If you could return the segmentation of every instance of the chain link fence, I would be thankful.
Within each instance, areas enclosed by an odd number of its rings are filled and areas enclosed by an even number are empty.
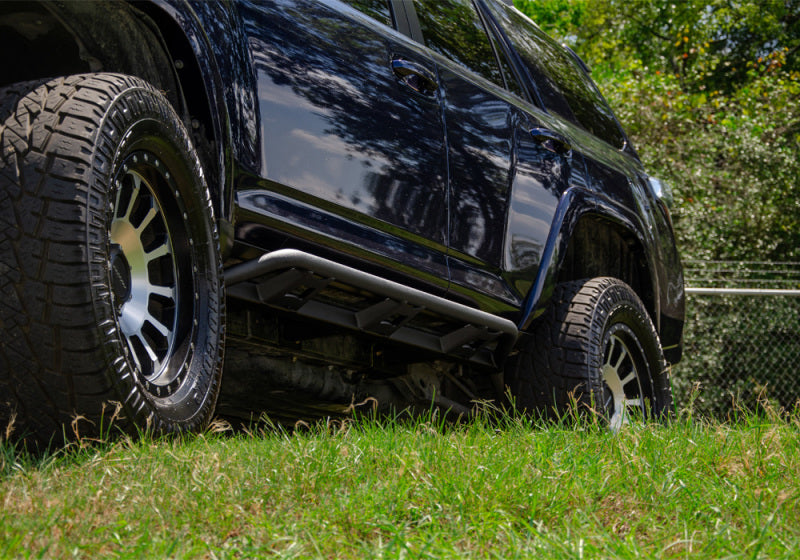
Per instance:
[[[764,399],[785,410],[793,410],[800,401],[800,263],[689,261],[684,263],[687,289],[687,316],[683,360],[673,370],[673,383],[678,406],[690,406],[695,414],[724,419],[743,409],[755,410]]]

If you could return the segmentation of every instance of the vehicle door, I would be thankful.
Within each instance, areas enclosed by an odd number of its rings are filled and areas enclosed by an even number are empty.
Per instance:
[[[589,75],[588,69],[575,53],[556,43],[520,12],[505,4],[487,1],[485,5],[490,11],[509,44],[513,46],[521,71],[547,114],[551,129],[569,142],[574,164],[570,177],[570,185],[580,187],[572,191],[575,196],[590,199],[593,213],[598,216],[604,214],[619,222],[626,222],[630,231],[640,231],[649,238],[639,240],[652,245],[652,232],[644,231],[631,209],[638,208],[640,215],[650,212],[641,177],[643,171],[616,118]],[[619,276],[635,265],[631,262],[623,262],[619,257],[625,252],[616,250],[610,242],[606,247],[607,254],[596,254],[582,262],[584,266],[597,267],[595,275],[608,274],[610,262],[618,269]],[[589,231],[583,229],[583,234],[592,235]]]
[[[452,297],[468,299],[488,311],[515,316],[535,279],[560,195],[568,187],[573,167],[566,141],[552,129],[546,115],[533,106],[527,94],[518,83],[511,67],[497,41],[488,31],[486,19],[471,0],[416,0],[413,4],[426,46],[439,55],[436,59],[443,96],[448,155],[451,214],[449,221],[449,260]]]
[[[448,283],[446,256],[448,211],[444,138],[434,64],[422,47],[394,29],[389,4],[382,0],[323,1],[307,0],[244,3],[240,9],[249,39],[258,88],[261,167],[240,182],[238,193],[238,239],[267,250],[275,244],[309,246],[327,256],[422,279],[430,290],[444,292]]]

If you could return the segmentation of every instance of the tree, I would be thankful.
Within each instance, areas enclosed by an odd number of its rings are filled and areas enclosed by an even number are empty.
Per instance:
[[[760,60],[769,64],[779,64],[788,72],[800,70],[800,0],[684,0],[677,2],[650,0],[517,0],[516,5],[547,32],[567,43],[594,65],[623,68],[636,61],[653,70],[672,74],[689,90],[713,90],[732,91],[739,85],[749,81],[748,70],[750,62]]]
[[[549,33],[569,45],[593,67],[593,75],[637,147],[650,172],[675,184],[678,202],[675,214],[679,242],[687,258],[800,260],[800,0],[683,0],[679,3],[654,0],[517,0],[516,5]]]

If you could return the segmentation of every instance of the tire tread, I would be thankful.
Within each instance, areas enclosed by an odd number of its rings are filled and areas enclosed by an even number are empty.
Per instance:
[[[646,395],[653,402],[654,412],[658,413],[671,407],[672,399],[663,356],[655,329],[643,305],[631,288],[619,280],[611,277],[600,277],[592,279],[566,282],[556,287],[550,304],[528,337],[528,341],[509,364],[507,371],[510,389],[518,409],[542,413],[548,417],[559,416],[575,403],[580,409],[589,408],[602,412],[599,408],[604,388],[601,372],[602,350],[599,346],[603,335],[602,313],[608,317],[613,310],[623,308],[634,316],[646,333],[645,338],[655,345],[651,350],[659,369],[651,395]]]
[[[103,278],[92,278],[91,263],[103,262],[103,255],[86,253],[104,237],[102,209],[97,208],[105,187],[94,183],[92,161],[110,162],[109,154],[95,153],[96,138],[107,121],[119,132],[114,116],[103,117],[105,109],[121,93],[138,89],[151,92],[155,89],[136,78],[113,74],[88,74],[43,81],[27,82],[0,89],[0,302],[0,326],[6,338],[0,346],[0,431],[16,410],[16,432],[34,434],[45,441],[78,414],[86,416],[88,423],[101,424],[102,403],[120,400],[119,387],[110,381],[105,347],[96,325],[103,323],[92,304],[97,293],[108,290]],[[219,243],[207,188],[201,205],[211,218],[213,242]],[[186,425],[189,430],[202,425],[213,411],[213,403],[196,419]],[[151,98],[135,93],[123,102],[142,104]],[[167,123],[178,119],[152,104],[151,110],[162,113]],[[141,402],[129,408],[130,416],[135,418],[141,411]],[[225,311],[215,292],[210,303]],[[217,324],[209,326],[217,337],[222,327]],[[202,169],[195,156],[195,171]],[[221,262],[216,265],[221,279]]]

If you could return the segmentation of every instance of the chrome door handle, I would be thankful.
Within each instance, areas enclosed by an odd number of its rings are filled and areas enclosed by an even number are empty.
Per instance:
[[[547,128],[534,128],[529,131],[533,139],[541,146],[545,149],[551,152],[569,157],[572,151],[571,143],[563,136]]]
[[[433,72],[418,64],[402,59],[392,59],[391,66],[393,72],[398,79],[416,92],[427,95],[433,95],[438,89],[438,82]]]

